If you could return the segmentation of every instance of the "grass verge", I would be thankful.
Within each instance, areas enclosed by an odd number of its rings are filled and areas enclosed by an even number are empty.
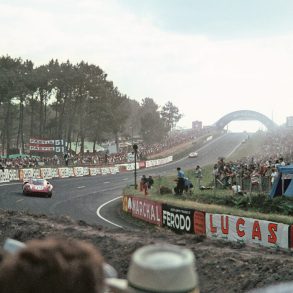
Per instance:
[[[265,220],[287,224],[293,224],[293,199],[281,196],[271,199],[265,194],[261,194],[254,192],[248,195],[240,196],[232,195],[232,190],[222,189],[200,190],[199,186],[213,187],[213,182],[212,171],[213,165],[202,167],[203,178],[199,181],[194,176],[194,170],[186,170],[186,176],[192,181],[194,188],[191,194],[186,194],[181,197],[175,196],[172,191],[176,184],[175,182],[176,176],[163,177],[159,176],[154,178],[155,183],[153,187],[149,192],[148,199],[159,201],[166,203],[213,213],[225,214]],[[246,157],[252,154],[257,153],[262,145],[264,137],[260,134],[255,134],[250,137],[250,139],[240,146],[238,150],[229,157],[229,160],[235,160]],[[124,194],[131,194],[144,197],[143,193],[131,186],[124,188]],[[181,157],[186,155],[189,150],[185,150],[181,155]]]

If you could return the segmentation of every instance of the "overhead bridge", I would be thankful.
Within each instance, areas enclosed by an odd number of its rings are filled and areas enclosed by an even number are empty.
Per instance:
[[[264,115],[258,112],[250,110],[238,110],[240,111],[235,111],[228,114],[219,119],[213,126],[218,129],[221,130],[228,124],[232,121],[256,120],[262,123],[267,129],[268,130],[273,130],[279,126],[271,120],[271,119]]]

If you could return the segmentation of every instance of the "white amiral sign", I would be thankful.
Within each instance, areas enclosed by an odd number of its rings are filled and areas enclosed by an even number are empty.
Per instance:
[[[236,241],[246,243],[259,244],[263,246],[277,248],[277,247],[289,249],[288,236],[289,225],[268,221],[222,214],[214,214],[206,213],[206,233],[207,237],[221,239],[231,241]]]

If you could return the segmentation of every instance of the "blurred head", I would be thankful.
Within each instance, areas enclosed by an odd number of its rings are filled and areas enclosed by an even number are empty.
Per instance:
[[[25,247],[15,253],[11,254],[4,259],[0,266],[0,283],[1,293],[35,293],[39,292],[44,293],[96,293],[103,292],[104,288],[104,280],[103,259],[99,251],[91,244],[76,240],[59,239],[49,238],[51,239],[35,240],[27,242]]]

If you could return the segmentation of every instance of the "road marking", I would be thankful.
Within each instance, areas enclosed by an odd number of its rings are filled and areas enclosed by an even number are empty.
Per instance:
[[[20,199],[15,202],[20,202],[24,200],[25,199]]]
[[[128,178],[123,178],[122,181],[124,181],[128,180]]]
[[[108,204],[118,199],[121,199],[122,197],[123,196],[118,196],[120,197],[117,197],[107,202],[106,202],[99,207],[96,212],[97,216],[103,220],[117,227],[122,228],[123,228],[123,227],[110,221],[106,219],[102,216],[101,216],[100,212],[103,207]]]
[[[104,183],[104,184],[108,184],[111,183],[107,181],[105,182]]]
[[[85,186],[78,186],[77,188],[79,189],[87,187]]]

